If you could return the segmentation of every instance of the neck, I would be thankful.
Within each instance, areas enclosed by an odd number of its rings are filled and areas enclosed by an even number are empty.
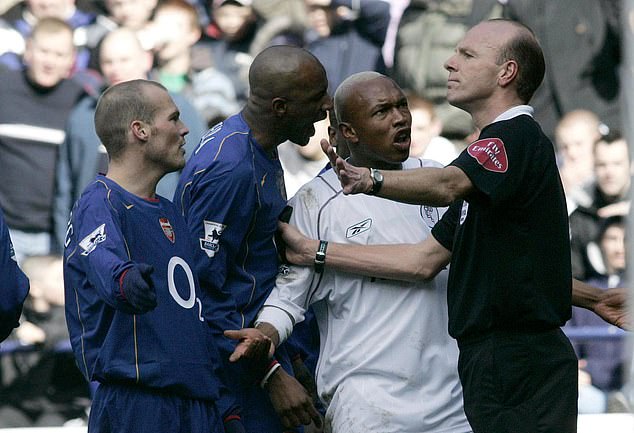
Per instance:
[[[498,97],[479,102],[477,101],[463,109],[471,114],[475,126],[480,130],[490,124],[501,114],[513,107],[525,104],[517,97]]]
[[[163,175],[154,171],[150,168],[139,164],[131,159],[131,162],[115,161],[111,160],[106,177],[112,180],[127,191],[142,198],[155,198],[156,185]]]
[[[182,75],[189,73],[191,65],[191,59],[189,53],[183,53],[175,57],[161,62],[160,69],[162,72],[170,74],[175,75],[181,74]]]
[[[253,137],[260,146],[267,152],[271,152],[276,149],[278,145],[282,143],[285,139],[280,136],[277,132],[276,123],[273,117],[260,112],[248,102],[246,107],[242,110],[242,115],[250,129]]]
[[[365,158],[360,155],[356,155],[352,152],[349,159],[350,163],[358,167],[362,167],[379,169],[384,170],[402,170],[402,162],[390,162],[379,160],[373,160]]]

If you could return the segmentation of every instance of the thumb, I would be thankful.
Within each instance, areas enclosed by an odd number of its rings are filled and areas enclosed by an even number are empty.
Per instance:
[[[243,336],[243,332],[240,330],[225,330],[223,333],[225,336],[231,339],[238,340],[242,338]]]

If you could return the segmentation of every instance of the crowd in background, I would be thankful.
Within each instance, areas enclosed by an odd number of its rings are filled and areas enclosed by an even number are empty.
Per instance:
[[[330,94],[350,74],[371,69],[389,75],[407,92],[413,120],[411,154],[449,164],[476,134],[468,114],[447,104],[445,97],[447,73],[443,66],[468,28],[481,20],[505,16],[530,26],[538,37],[546,58],[546,77],[532,100],[537,120],[555,144],[570,217],[573,277],[607,288],[626,286],[626,221],[629,211],[631,160],[622,121],[620,0],[295,0],[0,0],[0,203],[21,265],[31,280],[31,291],[21,326],[12,334],[13,344],[0,358],[0,427],[58,425],[84,417],[90,400],[90,388],[72,367],[72,355],[61,347],[66,339],[60,269],[68,218],[74,202],[97,173],[107,170],[108,157],[94,130],[93,117],[98,96],[110,85],[143,77],[158,81],[169,90],[189,131],[186,148],[190,156],[206,129],[240,110],[249,92],[247,71],[255,55],[268,46],[281,44],[300,45],[316,55],[327,72]],[[575,345],[580,362],[580,411],[597,412],[628,410],[632,405],[621,391],[628,358],[623,340],[584,340]],[[288,197],[320,171],[327,161],[319,146],[319,139],[327,137],[327,119],[315,125],[316,135],[304,148],[289,142],[279,147]],[[568,326],[606,326],[590,313],[576,309]],[[163,178],[157,192],[171,200],[179,176],[176,172]],[[20,347],[36,345],[37,351],[20,351]]]

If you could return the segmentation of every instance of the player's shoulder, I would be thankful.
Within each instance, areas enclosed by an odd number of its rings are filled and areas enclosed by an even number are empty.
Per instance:
[[[210,128],[203,136],[199,144],[194,150],[187,163],[186,170],[195,173],[204,171],[210,168],[214,170],[232,170],[250,162],[252,158],[248,158],[249,148],[250,130],[239,113]]]
[[[323,171],[300,188],[292,199],[294,201],[298,200],[306,203],[313,202],[323,203],[329,199],[329,198],[341,193],[342,187],[334,171],[330,168]]]
[[[126,206],[122,191],[115,183],[104,176],[98,175],[95,180],[86,187],[77,202],[73,211],[75,215],[87,212],[102,212],[103,208],[117,210]]]

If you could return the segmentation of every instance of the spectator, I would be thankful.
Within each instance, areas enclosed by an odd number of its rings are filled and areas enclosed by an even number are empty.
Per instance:
[[[3,14],[0,18],[10,25],[22,37],[22,41],[15,39],[12,46],[8,47],[8,55],[0,57],[0,61],[15,69],[21,69],[21,58],[25,45],[25,41],[31,33],[34,25],[42,18],[51,17],[57,18],[67,22],[74,32],[73,40],[78,50],[74,65],[74,71],[84,70],[89,66],[90,52],[84,46],[85,38],[83,37],[86,27],[91,25],[95,19],[94,14],[77,7],[75,0],[25,0],[17,3]],[[14,37],[16,33],[8,33],[10,38]],[[1,37],[6,38],[5,34],[0,33]]]
[[[66,234],[66,226],[72,205],[79,197],[82,191],[94,178],[96,174],[106,172],[108,163],[107,154],[95,131],[93,119],[99,94],[92,94],[84,97],[70,114],[66,128],[66,137],[60,150],[55,182],[56,187],[54,209],[55,228],[57,241],[62,245]],[[112,32],[105,37],[100,47],[100,64],[107,86],[134,79],[146,79],[150,73],[152,65],[152,54],[142,49],[135,33],[129,29],[121,28]],[[171,94],[181,112],[181,117],[190,124],[191,132],[187,139],[186,150],[188,158],[191,153],[204,133],[205,125],[203,120],[185,98],[175,92]],[[168,173],[159,183],[157,187],[158,194],[171,200],[178,180],[178,173]]]
[[[442,123],[436,114],[434,106],[431,102],[409,92],[407,98],[412,118],[412,143],[410,149],[410,156],[434,160],[446,165],[455,159],[458,155],[455,145],[447,139],[439,135],[442,130]]]
[[[626,216],[629,212],[629,195],[631,180],[631,162],[627,143],[618,131],[613,131],[596,143],[594,147],[594,172],[595,182],[588,186],[586,190],[589,200],[580,204],[570,216],[571,248],[572,272],[575,278],[588,279],[598,274],[605,272],[605,266],[602,260],[596,241],[602,218],[614,215]]]
[[[286,44],[301,45],[300,26],[288,16],[278,16],[267,21],[257,13],[251,0],[208,0],[212,23],[206,30],[206,37],[203,44],[211,50],[212,57],[211,64],[231,79],[237,95],[239,106],[243,105],[247,98],[249,90],[248,81],[248,70],[254,58],[260,51],[269,46]]]
[[[151,39],[145,37],[143,31],[149,23],[151,19],[158,0],[104,0],[105,8],[105,13],[98,14],[94,23],[87,27],[83,37],[86,39],[86,46],[92,51],[90,67],[96,70],[99,69],[99,61],[98,57],[99,45],[104,37],[112,31],[120,27],[126,28],[139,33],[139,37],[144,48],[149,50],[152,46]]]
[[[305,47],[318,58],[326,70],[329,83],[329,92],[333,92],[342,81],[353,73],[364,71],[376,71],[382,73],[387,72],[382,53],[382,47],[384,43],[390,19],[389,4],[381,0],[366,0],[358,2],[350,0],[304,0],[307,10],[308,31],[305,36]]]
[[[547,136],[553,139],[556,125],[564,114],[577,109],[585,109],[594,113],[611,129],[622,129],[620,109],[621,99],[621,88],[619,72],[621,62],[620,11],[622,2],[618,0],[507,0],[504,13],[507,17],[525,24],[533,29],[542,45],[546,62],[546,71],[544,82],[535,95],[533,102],[536,118]]]
[[[239,111],[239,107],[232,81],[215,67],[209,66],[202,70],[194,70],[192,63],[192,47],[200,39],[201,33],[197,11],[194,7],[184,0],[168,0],[159,4],[156,10],[154,18],[150,26],[151,32],[155,40],[153,49],[155,53],[156,67],[153,72],[154,77],[171,91],[182,94],[194,105],[209,127]]]
[[[52,251],[54,182],[58,150],[65,137],[64,125],[71,110],[83,95],[83,89],[76,83],[68,79],[72,66],[75,52],[72,40],[72,30],[68,24],[56,18],[44,18],[39,20],[27,42],[24,58],[26,66],[24,71],[0,70],[0,99],[12,102],[4,105],[0,109],[0,200],[13,241],[18,262],[28,255],[46,255]]]
[[[620,392],[626,376],[627,355],[625,349],[625,342],[623,338],[615,340],[607,340],[585,341],[574,344],[575,349],[579,358],[581,369],[589,376],[587,380],[593,385],[611,396]],[[625,240],[626,220],[623,216],[611,216],[602,221],[598,233],[597,242],[603,259],[605,271],[601,274],[589,279],[588,283],[603,289],[627,286],[626,273],[626,244]],[[574,307],[571,320],[567,326],[594,326],[608,329],[609,325],[587,310]]]
[[[589,198],[585,189],[594,181],[594,163],[593,158],[594,145],[600,138],[606,127],[593,112],[585,110],[575,110],[563,116],[555,130],[555,142],[558,152],[558,165],[566,196],[569,215],[576,208],[579,202],[587,203]]]

